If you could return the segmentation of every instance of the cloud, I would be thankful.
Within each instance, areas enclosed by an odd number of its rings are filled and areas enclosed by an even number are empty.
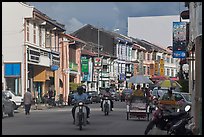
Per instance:
[[[82,27],[84,24],[77,19],[73,17],[69,20],[68,20],[66,24],[65,23],[66,28],[66,32],[69,33],[71,33]]]
[[[33,5],[38,9],[52,18],[65,25],[67,30],[71,31],[79,27],[84,25],[82,24],[91,24],[99,27],[103,27],[104,29],[113,30],[117,28],[120,29],[119,33],[126,34],[127,30],[127,21],[128,17],[154,16],[169,15],[174,15],[179,14],[179,10],[183,12],[184,6],[184,2],[129,2],[29,2]]]

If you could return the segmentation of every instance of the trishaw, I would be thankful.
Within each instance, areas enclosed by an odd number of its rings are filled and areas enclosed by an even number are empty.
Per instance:
[[[143,96],[132,96],[130,100],[128,104],[127,102],[127,120],[129,120],[129,118],[133,118],[142,119],[146,118],[149,122],[149,116],[150,112],[149,110],[149,106],[147,102],[147,98]]]

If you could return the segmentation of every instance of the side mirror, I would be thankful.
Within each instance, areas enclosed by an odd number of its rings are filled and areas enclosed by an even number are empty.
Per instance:
[[[190,110],[191,106],[190,105],[186,105],[188,106],[185,106],[185,111],[188,112]]]

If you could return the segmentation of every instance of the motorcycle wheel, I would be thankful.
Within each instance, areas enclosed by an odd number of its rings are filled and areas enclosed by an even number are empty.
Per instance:
[[[79,129],[82,130],[82,122],[83,118],[82,120],[82,114],[80,114],[79,117]]]
[[[153,129],[151,128],[153,128],[155,124],[154,121],[151,120],[147,126],[147,128],[145,130],[144,134],[147,135],[148,135],[149,131]]]

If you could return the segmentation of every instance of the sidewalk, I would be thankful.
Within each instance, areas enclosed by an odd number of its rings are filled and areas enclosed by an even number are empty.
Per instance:
[[[49,106],[46,104],[36,104],[31,106],[31,110],[42,110],[51,109],[58,108],[62,108],[68,105],[61,106],[57,106],[53,107],[54,106]],[[19,112],[23,112],[24,110],[24,106],[23,105],[19,107],[18,110]]]

